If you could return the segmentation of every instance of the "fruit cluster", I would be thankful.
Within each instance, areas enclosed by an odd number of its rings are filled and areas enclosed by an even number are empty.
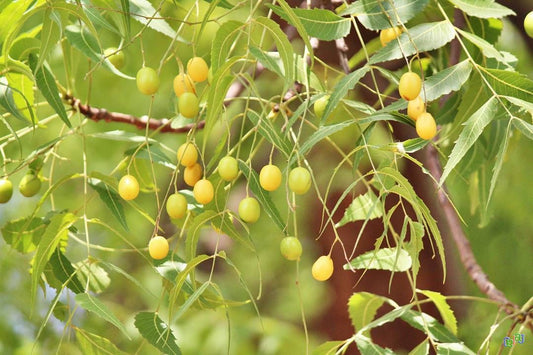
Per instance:
[[[34,171],[30,171],[19,181],[19,190],[22,195],[26,197],[33,197],[40,191],[41,187],[41,180]],[[13,186],[11,181],[5,177],[0,180],[0,203],[5,203],[9,202],[13,194]]]

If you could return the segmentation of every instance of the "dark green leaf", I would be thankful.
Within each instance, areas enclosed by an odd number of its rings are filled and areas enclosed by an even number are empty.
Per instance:
[[[486,75],[484,75],[490,85],[498,95],[505,96],[514,97],[521,100],[533,103],[533,80],[522,74],[516,72],[505,70],[483,68],[478,66],[478,68]]]
[[[85,291],[77,276],[75,270],[70,261],[60,250],[58,247],[55,251],[51,256],[49,262],[50,263],[55,277],[63,284],[70,289],[75,293],[81,293]]]
[[[156,313],[148,312],[140,312],[135,317],[135,321],[134,323],[140,334],[151,344],[161,351],[166,354],[179,355],[181,351],[176,342],[176,339],[169,326],[162,321]]]
[[[16,118],[26,122],[26,118],[18,108],[14,101],[12,89],[9,86],[7,79],[4,77],[0,77],[0,105],[2,106],[10,113]]]
[[[458,91],[469,78],[472,68],[472,67],[468,59],[451,67],[445,69],[432,76],[426,77],[424,83],[423,88],[420,95],[425,101],[430,102],[435,100],[454,91]],[[416,71],[416,68],[412,68]]]
[[[2,228],[1,233],[6,243],[15,249],[22,253],[29,253],[35,250],[36,246],[38,243],[47,226],[44,222],[42,218],[34,217],[30,219],[26,218],[16,220],[12,220],[6,223]]]
[[[120,223],[126,231],[129,231],[128,227],[120,197],[119,197],[117,193],[101,180],[94,178],[88,179],[88,183],[98,194],[100,198],[113,215]]]
[[[256,47],[250,44],[249,49],[250,53],[266,68],[281,77],[283,77],[284,74],[281,67],[278,64],[279,52],[266,52],[262,51],[259,47]]]
[[[422,331],[430,336],[434,341],[445,342],[459,342],[459,339],[444,326],[436,320],[436,319],[425,313],[421,313],[417,311],[410,310],[402,314],[401,318],[408,323],[413,327]]]

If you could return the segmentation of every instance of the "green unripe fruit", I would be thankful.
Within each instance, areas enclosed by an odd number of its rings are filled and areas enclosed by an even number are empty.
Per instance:
[[[35,195],[40,191],[41,187],[41,180],[36,176],[30,173],[31,174],[26,174],[22,179],[19,184],[19,190],[23,196],[27,197],[31,197]]]
[[[281,240],[280,246],[280,251],[283,256],[288,260],[298,260],[302,253],[302,246],[299,240],[295,237],[286,237]]]
[[[533,38],[533,11],[532,11],[525,17],[524,22],[524,29],[528,36],[532,38]]]
[[[13,192],[13,187],[11,181],[7,179],[0,179],[0,203],[6,203],[11,199]]]
[[[222,179],[229,182],[233,180],[237,177],[239,172],[238,163],[236,159],[230,156],[226,156],[219,161],[218,168],[218,172]]]
[[[320,98],[316,101],[315,100],[314,107],[313,105],[315,115],[319,118],[322,118],[328,104],[330,96],[328,95],[327,95]]]
[[[260,216],[260,206],[258,202],[255,198],[251,197],[247,197],[242,200],[241,201],[238,208],[239,215],[242,220],[248,223],[256,223]]]
[[[184,117],[189,118],[194,118],[198,114],[199,110],[199,101],[197,97],[194,93],[189,92],[185,92],[179,97],[178,106],[180,112]]]
[[[301,167],[297,167],[292,169],[289,175],[289,179],[288,181],[290,190],[299,195],[305,194],[311,186],[311,176],[309,172],[306,168]]]
[[[124,66],[125,58],[125,54],[121,51],[117,52],[117,48],[113,47],[111,47],[104,50],[104,55],[111,63],[115,68],[120,69]]]
[[[188,206],[186,198],[182,194],[176,193],[168,197],[166,205],[166,209],[168,214],[171,218],[176,219],[182,218],[186,214]]]
[[[155,94],[158,90],[160,84],[160,80],[156,71],[149,67],[143,67],[137,72],[136,79],[138,90],[142,93],[146,95],[151,95]]]

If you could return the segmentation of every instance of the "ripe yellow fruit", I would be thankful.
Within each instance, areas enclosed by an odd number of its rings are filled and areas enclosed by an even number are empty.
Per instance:
[[[203,82],[208,78],[208,74],[209,68],[207,64],[203,58],[199,57],[194,57],[189,60],[187,67],[187,72],[190,77],[196,82]]]
[[[192,80],[189,75],[181,73],[174,78],[173,84],[173,88],[175,93],[177,97],[180,97],[183,93],[188,92],[196,94],[194,84]]]
[[[315,262],[312,267],[312,275],[316,280],[320,281],[324,281],[329,279],[333,273],[334,269],[333,261],[329,255],[323,255],[318,258]]]
[[[193,192],[194,197],[197,202],[201,204],[207,204],[213,200],[214,194],[214,189],[212,184],[209,180],[205,179],[201,179],[194,185]]]
[[[130,175],[124,175],[120,180],[118,186],[118,190],[119,194],[123,199],[128,201],[134,199],[138,196],[139,192],[139,185],[137,180],[134,176]]]
[[[395,27],[391,28],[385,29],[380,32],[380,39],[382,46],[386,46],[386,44],[387,44],[398,37],[402,33],[402,29],[399,27]]]
[[[433,117],[430,113],[425,112],[421,114],[418,118],[416,122],[416,131],[420,138],[428,140],[433,138],[436,134],[437,130],[435,121]]]
[[[282,174],[279,168],[274,165],[270,164],[263,167],[260,172],[259,178],[261,187],[268,191],[274,191],[280,187],[282,178]]]
[[[406,72],[401,76],[399,84],[399,90],[400,96],[406,100],[410,101],[415,99],[420,93],[422,85],[422,82],[418,74],[411,72]]]
[[[426,111],[425,104],[421,97],[419,95],[417,98],[408,102],[407,111],[408,116],[415,121],[417,120],[420,115]]]
[[[177,159],[180,164],[186,167],[188,167],[193,166],[197,161],[198,157],[198,153],[195,146],[191,143],[184,143],[178,148],[177,155]]]
[[[199,163],[195,163],[195,164],[191,166],[184,169],[184,179],[185,183],[189,186],[194,187],[197,182],[201,179],[203,171],[201,166]]]
[[[150,240],[148,247],[150,256],[154,259],[158,260],[163,259],[168,255],[169,249],[169,245],[167,239],[161,236],[156,236]]]

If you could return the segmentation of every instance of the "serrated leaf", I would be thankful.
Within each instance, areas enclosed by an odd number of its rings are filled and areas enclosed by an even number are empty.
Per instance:
[[[122,323],[118,319],[104,303],[97,298],[87,293],[80,293],[75,296],[75,300],[77,304],[86,310],[93,313],[103,319],[117,327],[129,340],[130,338],[126,329]]]
[[[320,40],[329,41],[345,37],[350,32],[351,24],[350,19],[341,17],[329,10],[314,8],[316,9],[308,9],[292,8],[294,14],[298,17],[309,36],[318,38]],[[269,6],[275,13],[288,22],[290,22],[290,18],[280,6]]]
[[[428,355],[429,353],[429,343],[428,339],[425,339],[424,341],[417,345],[414,349],[410,351],[408,355]]]
[[[271,71],[281,77],[283,77],[284,73],[282,69],[278,64],[279,52],[264,52],[258,47],[251,45],[250,44],[249,49],[250,53],[267,69]]]
[[[125,79],[133,80],[136,78],[126,75],[114,67],[109,60],[104,57],[99,43],[96,37],[95,37],[89,32],[83,28],[77,25],[70,25],[65,28],[65,35],[71,45],[82,53],[96,64],[101,64],[104,68]]]
[[[80,349],[84,355],[124,355],[127,354],[120,350],[108,339],[92,333],[86,331],[80,328],[76,328],[76,338],[80,346]]]
[[[66,238],[68,234],[68,228],[77,220],[76,216],[70,213],[65,213],[63,214],[57,214],[52,217],[48,225],[39,242],[32,260],[32,272],[31,293],[32,305],[35,298],[39,281],[46,265],[62,239]]]
[[[475,355],[476,353],[474,352],[465,345],[464,344],[459,342],[454,342],[456,343],[437,343],[437,355]]]
[[[369,0],[360,0],[348,5],[340,14],[341,16],[348,15],[355,16],[367,29],[374,30],[381,30],[407,23],[412,18],[423,11],[429,0],[395,0],[391,1]]]
[[[511,15],[516,15],[514,11],[502,5],[497,3],[493,0],[448,0],[458,8],[470,16],[482,18],[499,18]]]
[[[260,185],[258,176],[256,172],[250,169],[250,168],[246,163],[241,160],[238,160],[239,168],[243,173],[247,180],[250,188],[259,202],[260,202],[265,211],[282,232],[285,228],[285,224],[280,215],[278,210],[276,206],[272,201],[268,192],[263,189]]]
[[[498,108],[498,103],[495,98],[491,98],[465,122],[464,127],[459,136],[450,155],[449,159],[444,168],[443,173],[439,182],[442,185],[450,173],[456,166],[480,136],[486,126],[495,118]]]
[[[78,271],[78,276],[82,284],[89,286],[89,290],[95,293],[100,293],[104,291],[110,285],[111,281],[107,273],[103,268],[98,265],[96,261],[91,258],[79,262],[74,265]]]
[[[421,91],[420,96],[427,102],[433,101],[454,91],[458,91],[469,78],[472,68],[472,67],[468,59],[451,67],[445,69],[432,76],[425,78],[422,91]]]
[[[67,115],[66,111],[60,96],[58,88],[53,75],[45,62],[41,67],[37,68],[36,67],[38,60],[36,56],[30,53],[29,58],[29,62],[33,72],[37,86],[40,91],[50,105],[55,111],[64,123],[70,128],[72,127]]]
[[[444,325],[455,335],[457,335],[457,319],[456,319],[453,311],[450,307],[446,300],[446,297],[441,294],[437,292],[426,290],[418,290],[419,293],[421,293],[430,299],[434,303],[438,310],[444,322]]]
[[[351,321],[356,331],[358,331],[368,324],[373,321],[378,309],[385,303],[386,299],[378,295],[366,292],[357,292],[351,296],[348,302],[348,309]],[[368,330],[361,334],[369,336],[370,331]]]
[[[290,143],[286,137],[286,136],[279,134],[279,130],[275,128],[269,120],[265,117],[261,118],[256,112],[252,110],[248,110],[247,117],[257,129],[260,134],[269,142],[275,146],[288,158],[292,151]]]
[[[494,58],[502,63],[509,64],[506,57],[490,43],[484,39],[472,33],[456,28],[457,31],[466,39],[480,49],[485,56],[489,58]]]
[[[3,107],[16,118],[23,121],[26,121],[26,117],[23,114],[18,108],[14,101],[13,92],[8,83],[7,78],[3,77],[0,77],[0,105]]]
[[[123,208],[120,196],[117,193],[101,180],[94,178],[88,179],[88,184],[97,192],[99,196],[102,201],[111,212],[115,218],[119,221],[123,228],[127,231],[129,230]]]
[[[533,103],[533,81],[526,76],[517,72],[505,70],[483,68],[484,67],[477,67],[486,75],[484,75],[490,85],[499,96],[505,96],[514,97],[527,102]]]
[[[129,7],[131,12],[140,16],[131,16],[133,19],[150,28],[165,35],[173,40],[176,40],[183,43],[189,44],[190,43],[181,36],[179,36],[152,5],[148,0],[129,0]]]
[[[375,64],[380,62],[392,60],[410,56],[418,52],[431,51],[439,48],[450,42],[455,36],[454,26],[447,21],[430,23],[424,23],[409,29],[409,33],[403,33],[399,38],[400,46],[397,41],[391,41],[383,48],[377,51],[369,60],[369,64]]]
[[[29,253],[34,251],[39,241],[47,226],[44,222],[42,218],[37,217],[29,218],[30,217],[16,220],[12,220],[6,223],[2,228],[1,233],[6,243],[15,249],[22,253]]]
[[[402,314],[401,318],[408,323],[413,327],[422,331],[430,336],[434,341],[443,342],[459,342],[459,339],[444,326],[431,316],[425,313],[421,313],[417,311],[410,310]]]
[[[224,64],[226,60],[231,54],[231,47],[241,33],[242,28],[245,25],[241,22],[231,20],[222,24],[218,30],[211,45],[211,69],[214,76],[218,69]]]
[[[409,270],[412,265],[412,260],[408,252],[403,249],[395,248],[383,248],[376,251],[374,250],[367,252],[353,259],[342,267],[346,270],[357,269],[365,269],[387,270],[397,272],[401,272]]]
[[[413,278],[415,281],[420,267],[419,256],[420,252],[423,248],[423,237],[425,233],[424,227],[421,223],[412,221],[409,217],[408,221],[410,230],[410,239],[408,243],[404,244],[404,247],[411,257],[413,265],[412,266]]]
[[[85,291],[77,276],[75,270],[70,261],[61,251],[58,247],[55,251],[51,256],[49,262],[52,268],[53,273],[56,278],[63,284],[70,289],[75,293],[81,293]]]
[[[372,342],[370,338],[361,334],[355,334],[354,339],[357,347],[362,354],[369,355],[396,355],[393,351],[387,348],[384,348]]]
[[[326,121],[330,113],[336,108],[339,103],[346,95],[349,90],[353,89],[362,77],[369,71],[369,67],[365,66],[343,77],[335,86],[329,98],[328,103],[321,119],[322,123]]]
[[[135,321],[134,323],[140,334],[151,344],[161,351],[166,354],[180,355],[181,351],[176,342],[176,339],[169,326],[161,320],[157,314],[152,312],[140,312],[135,317]]]
[[[347,208],[342,219],[334,226],[337,228],[342,226],[348,223],[360,220],[368,220],[378,218],[383,216],[383,205],[381,201],[372,191],[368,191],[368,192],[359,196],[355,198]]]

